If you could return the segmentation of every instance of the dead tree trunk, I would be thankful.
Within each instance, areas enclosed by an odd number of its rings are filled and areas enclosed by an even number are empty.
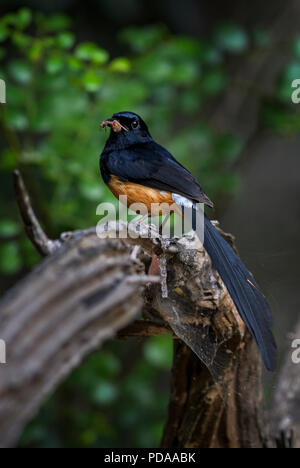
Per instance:
[[[202,250],[198,251],[187,249],[185,245],[184,250],[179,250],[176,255],[168,259],[168,298],[162,299],[157,285],[152,286],[147,302],[169,325],[181,340],[174,340],[174,356],[173,360],[171,397],[167,421],[161,447],[170,448],[194,448],[198,447],[213,448],[238,448],[263,447],[268,444],[268,429],[264,419],[261,383],[261,361],[258,350],[249,332],[245,329],[223,284],[216,272],[212,270],[209,257]],[[216,367],[208,369],[205,354],[208,349],[216,353],[215,358]],[[211,349],[212,342],[219,344],[215,349]],[[202,351],[197,345],[202,340]],[[176,320],[177,315],[181,318],[179,324]],[[209,338],[206,330],[209,326]]]
[[[0,303],[0,336],[7,344],[7,364],[0,368],[0,446],[5,447],[15,444],[23,428],[46,397],[88,353],[116,334],[120,336],[148,336],[159,333],[173,332],[174,336],[174,360],[172,374],[173,380],[169,413],[162,443],[163,447],[263,447],[269,435],[264,421],[260,382],[261,360],[252,338],[245,329],[219,276],[212,268],[208,254],[192,239],[187,237],[177,240],[163,239],[148,226],[119,223],[117,227],[118,235],[126,233],[127,239],[111,239],[115,226],[105,226],[99,239],[94,229],[72,233],[63,234],[58,241],[52,241],[43,233],[33,213],[21,177],[17,173],[15,178],[19,204],[28,234],[41,253],[48,256],[34,271],[12,289]],[[161,278],[147,275],[149,262],[154,254],[160,258]],[[145,320],[130,323],[143,308]]]
[[[165,429],[161,447],[184,448],[260,448],[266,445],[273,446],[268,440],[268,431],[264,424],[261,384],[259,379],[260,367],[256,348],[248,332],[243,345],[238,351],[238,356],[235,362],[227,371],[230,375],[230,381],[226,400],[219,392],[215,382],[208,370],[187,346],[178,340],[174,344],[174,359],[172,371],[172,390],[167,423]]]

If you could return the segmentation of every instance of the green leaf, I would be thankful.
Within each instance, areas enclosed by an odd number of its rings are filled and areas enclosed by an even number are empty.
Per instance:
[[[293,81],[300,78],[300,61],[294,61],[290,63],[289,64],[285,69],[283,75],[284,75],[284,79],[291,85]]]
[[[12,25],[10,26],[14,26],[16,21],[16,14],[14,13],[9,13],[4,16],[0,18],[1,24],[7,26]]]
[[[16,108],[8,107],[6,113],[7,117],[7,121],[10,127],[15,130],[22,131],[28,128],[28,119],[24,112],[22,112],[22,110]]]
[[[57,54],[52,54],[54,55],[49,56],[46,61],[46,68],[47,72],[51,74],[55,74],[59,72],[63,69],[64,63],[63,57]]]
[[[94,71],[91,70],[86,72],[82,78],[82,82],[85,88],[88,92],[94,92],[98,91],[102,81],[100,76]]]
[[[66,49],[67,49],[71,48],[74,44],[75,40],[75,35],[69,32],[63,32],[58,35],[56,40],[59,47]]]
[[[0,60],[1,60],[5,57],[6,53],[6,50],[2,47],[0,47]]]
[[[0,42],[1,42],[5,41],[8,35],[8,31],[6,27],[4,26],[6,25],[0,24]]]
[[[294,53],[297,58],[300,58],[300,36],[297,36],[294,41],[293,47]]]
[[[214,46],[215,47],[209,47],[206,51],[204,55],[203,60],[206,64],[212,65],[216,65],[222,63],[223,59],[222,53]]]
[[[185,61],[187,62],[182,62],[175,65],[173,67],[172,73],[170,77],[170,81],[178,84],[179,85],[190,85],[198,79],[200,74],[200,70],[198,64],[194,62],[190,61]]]
[[[9,275],[17,273],[21,269],[22,263],[21,259],[19,255],[18,246],[16,242],[8,242],[0,246],[0,271],[4,274]]]
[[[130,27],[122,31],[120,35],[120,39],[124,42],[130,45],[133,50],[140,53],[145,51],[161,40],[166,36],[167,30],[165,26],[161,25],[154,25],[152,26],[147,26],[143,28]]]
[[[222,189],[228,193],[232,193],[233,194],[237,192],[240,187],[240,179],[238,175],[233,173],[226,173],[228,174],[223,174],[220,178],[218,182],[218,187]]]
[[[174,53],[185,58],[193,58],[202,59],[204,55],[207,48],[205,44],[198,41],[194,39],[182,36],[175,36],[168,40],[169,48],[172,48]]]
[[[183,111],[187,112],[188,113],[192,113],[197,112],[197,111],[201,106],[201,99],[198,93],[194,90],[189,89],[182,93],[182,95],[180,101],[180,105]]]
[[[105,405],[113,403],[116,399],[118,395],[118,390],[116,386],[113,382],[102,380],[102,382],[93,390],[92,394],[92,398],[95,403],[101,404],[105,404]]]
[[[216,41],[220,48],[226,51],[233,53],[239,53],[243,52],[248,49],[249,44],[249,40],[247,35],[245,31],[240,27],[232,24],[224,25],[219,27],[216,31],[215,36]]]
[[[80,70],[84,65],[79,59],[73,56],[69,56],[71,57],[68,57],[67,62],[68,64],[70,69],[76,71]]]
[[[52,32],[56,32],[61,30],[68,29],[71,25],[71,20],[68,16],[60,14],[56,14],[49,17],[44,16],[44,15],[40,13],[36,15],[37,23],[46,31]]]
[[[274,104],[265,104],[265,105],[261,114],[261,117],[265,125],[269,126],[271,128],[276,131],[285,135],[297,135],[300,130],[300,118],[298,114],[292,111],[290,111]]]
[[[80,191],[83,196],[88,200],[92,201],[96,201],[100,202],[101,200],[102,190],[100,184],[96,182],[86,181],[80,183]]]
[[[29,46],[31,42],[31,38],[27,35],[21,32],[17,31],[12,36],[12,40],[14,44],[23,49]]]
[[[27,28],[30,24],[32,20],[32,15],[31,11],[27,8],[23,8],[17,12],[15,19],[15,23],[18,28],[23,29]]]
[[[15,61],[10,64],[9,67],[9,72],[11,76],[15,81],[24,85],[28,84],[31,82],[32,78],[32,69],[30,65],[26,61],[20,60],[19,61]]]
[[[155,54],[150,54],[140,58],[136,63],[136,67],[138,72],[144,79],[149,80],[153,82],[158,83],[169,80],[172,76],[173,68],[172,63],[160,57]]]
[[[29,49],[28,52],[28,56],[30,60],[34,62],[38,62],[41,59],[43,51],[43,41],[39,40],[35,40],[33,44]]]
[[[267,31],[260,29],[255,29],[253,32],[253,38],[256,44],[260,47],[267,47],[270,43],[271,41],[269,33]]]
[[[101,352],[95,354],[90,360],[90,364],[94,371],[97,375],[101,375],[102,378],[110,378],[117,375],[121,369],[121,364],[119,359],[116,355],[111,352],[107,352],[102,350]]]
[[[31,268],[35,265],[40,261],[40,258],[36,250],[31,243],[28,238],[24,236],[21,242],[20,249],[22,258],[26,267],[30,267]]]
[[[216,69],[214,70],[208,71],[204,76],[201,82],[201,88],[205,94],[209,96],[219,94],[225,87],[227,82],[225,74],[223,70],[221,69]]]
[[[238,138],[234,136],[229,134],[228,135],[224,135],[216,136],[214,140],[215,142],[215,147],[218,160],[223,161],[235,162],[241,153],[243,145],[242,146],[242,141]]]
[[[99,47],[95,44],[90,42],[86,42],[77,46],[76,50],[75,51],[75,55],[78,59],[92,62],[95,64],[100,65],[104,64],[108,61],[109,57],[109,54],[103,49]]]
[[[101,65],[105,64],[108,60],[109,58],[109,54],[103,49],[98,48],[98,50],[94,52],[93,56],[92,57],[92,62],[97,65]]]
[[[110,66],[109,65],[110,70],[114,72],[127,73],[130,71],[131,67],[131,63],[127,58],[123,57],[119,57],[111,61]]]
[[[4,219],[0,220],[0,235],[1,235],[5,237],[9,237],[17,235],[20,231],[20,225],[14,221],[13,221],[9,219]]]
[[[162,335],[160,336],[152,337],[145,343],[144,348],[144,353],[146,360],[156,367],[167,369],[171,368],[172,358],[172,341],[169,335]]]
[[[6,173],[10,172],[14,170],[18,163],[18,158],[19,154],[13,149],[6,149],[1,152],[0,165],[0,172],[5,171]]]
[[[40,42],[41,47],[43,50],[50,49],[56,46],[56,42],[54,37],[53,37],[47,36],[49,37],[44,37],[39,39],[39,44]]]

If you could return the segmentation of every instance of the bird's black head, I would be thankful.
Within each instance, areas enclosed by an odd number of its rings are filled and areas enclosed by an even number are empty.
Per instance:
[[[102,122],[100,126],[102,128],[110,127],[111,131],[105,147],[106,151],[112,147],[120,149],[129,147],[136,144],[145,143],[152,140],[147,125],[140,116],[132,112],[120,112],[113,114],[112,117]]]

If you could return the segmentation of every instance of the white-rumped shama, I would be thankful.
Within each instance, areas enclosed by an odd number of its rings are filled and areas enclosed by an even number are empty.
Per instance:
[[[101,128],[110,127],[110,134],[100,158],[100,168],[103,179],[115,196],[126,195],[128,199],[128,205],[135,203],[142,203],[146,206],[150,215],[152,203],[158,204],[165,203],[172,205],[178,201],[178,213],[182,212],[184,205],[198,202],[213,208],[213,205],[194,176],[177,161],[168,151],[153,140],[145,123],[137,114],[130,112],[120,112],[101,123]],[[220,234],[205,214],[204,219],[204,247],[210,256],[213,265],[220,275],[240,315],[256,341],[267,369],[271,371],[275,370],[277,359],[277,349],[271,330],[273,320],[270,308],[266,300],[254,278],[227,242]]]

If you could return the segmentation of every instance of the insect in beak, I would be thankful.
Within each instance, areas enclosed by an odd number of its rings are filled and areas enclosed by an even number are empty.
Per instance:
[[[103,121],[100,126],[101,129],[109,127],[115,132],[119,132],[122,130],[127,131],[129,130],[125,127],[117,120],[108,119],[108,120]]]

